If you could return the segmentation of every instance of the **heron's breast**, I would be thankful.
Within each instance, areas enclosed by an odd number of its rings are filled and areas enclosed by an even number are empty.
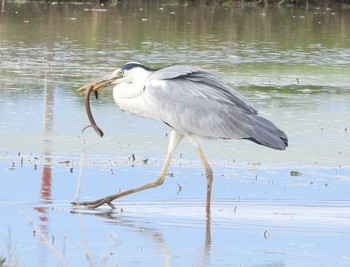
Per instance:
[[[151,109],[147,104],[142,94],[136,95],[133,97],[129,97],[130,95],[125,96],[122,91],[117,89],[119,88],[115,88],[113,91],[113,95],[115,102],[119,107],[121,110],[126,111],[132,114],[143,117],[155,118],[155,117]]]

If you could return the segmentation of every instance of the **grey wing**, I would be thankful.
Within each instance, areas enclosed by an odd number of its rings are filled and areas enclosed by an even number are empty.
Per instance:
[[[197,69],[182,74],[180,70],[177,76],[173,73],[168,77],[163,73],[152,75],[146,83],[144,89],[144,96],[147,103],[160,120],[167,124],[171,127],[184,134],[194,134],[205,137],[214,138],[242,138],[249,139],[263,145],[279,149],[284,149],[286,145],[281,138],[286,138],[285,134],[279,130],[269,121],[261,117],[257,116],[256,110],[249,106],[240,95],[223,83],[215,76]]]
[[[173,94],[190,95],[197,97],[201,97],[210,100],[234,105],[246,112],[257,114],[256,110],[247,104],[243,97],[225,83],[221,81],[221,78],[213,74],[204,71],[199,68],[188,66],[170,66],[156,71],[146,82],[146,86],[148,86],[152,83],[160,80],[164,81],[168,81],[170,85],[174,83],[176,88],[169,88]],[[178,83],[188,81],[187,86],[181,87]],[[173,83],[169,82],[173,81]]]

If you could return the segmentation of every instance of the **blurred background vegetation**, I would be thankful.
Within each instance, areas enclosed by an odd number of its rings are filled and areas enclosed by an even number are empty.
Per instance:
[[[292,6],[307,6],[305,7],[314,6],[322,7],[335,6],[339,6],[343,8],[350,8],[350,0],[135,0],[73,0],[43,0],[48,3],[53,2],[98,2],[102,4],[107,4],[128,3],[137,2],[138,4],[142,3],[149,2],[164,4],[178,4],[187,5],[191,4],[208,5],[220,5],[229,7],[230,6],[239,4],[242,5],[252,5],[267,6],[271,5]],[[2,5],[6,2],[26,2],[26,0],[0,0],[0,2]],[[34,0],[35,1],[42,2],[42,0]]]
[[[201,2],[205,4],[216,4],[227,5],[235,3],[240,3],[244,4],[244,3],[248,4],[248,3],[252,4],[261,5],[276,4],[276,3],[280,5],[348,5],[350,4],[350,0],[203,0],[199,1],[193,0],[191,1],[161,1],[164,2]]]
[[[270,4],[286,5],[290,5],[317,6],[341,5],[349,8],[350,0],[160,0],[156,1],[148,0],[140,0],[136,2],[159,2],[167,4],[194,4],[217,5],[222,5],[227,6],[239,3],[239,4],[262,5],[268,6]],[[130,0],[98,0],[101,2],[130,2]],[[85,0],[80,0],[83,1]]]
[[[270,3],[286,4],[291,5],[316,5],[343,4],[350,4],[350,0],[233,0],[229,1],[221,0],[209,0],[204,2],[214,2],[218,3],[225,4],[229,2],[254,3],[252,4],[264,4],[266,5]]]
[[[220,5],[229,6],[235,4],[242,4],[242,5],[246,4],[251,5],[263,5],[268,6],[269,4],[288,5],[299,6],[297,5],[308,6],[321,6],[340,5],[349,8],[350,0],[157,0],[159,1],[151,0],[139,0],[136,2],[158,2],[166,4],[193,4],[216,5]],[[104,3],[113,2],[115,3],[120,2],[132,2],[129,0],[98,0],[101,2],[106,2]],[[61,0],[64,1],[66,0]],[[85,0],[80,0],[83,1]]]

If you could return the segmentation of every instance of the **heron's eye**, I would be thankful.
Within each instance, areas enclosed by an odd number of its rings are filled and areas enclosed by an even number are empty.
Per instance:
[[[124,75],[124,71],[123,70],[119,70],[118,73],[119,78],[120,77]]]

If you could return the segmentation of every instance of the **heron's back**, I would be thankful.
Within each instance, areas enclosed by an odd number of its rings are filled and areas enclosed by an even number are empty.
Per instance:
[[[194,134],[202,137],[215,138],[223,138],[228,139],[232,138],[247,139],[268,147],[276,149],[285,149],[288,144],[288,139],[286,134],[280,130],[270,121],[258,115],[257,111],[253,108],[234,90],[221,81],[217,76],[210,74],[199,69],[192,69],[189,67],[173,66],[155,72],[146,82],[144,88],[144,96],[147,103],[159,119],[171,127],[184,134]]]

